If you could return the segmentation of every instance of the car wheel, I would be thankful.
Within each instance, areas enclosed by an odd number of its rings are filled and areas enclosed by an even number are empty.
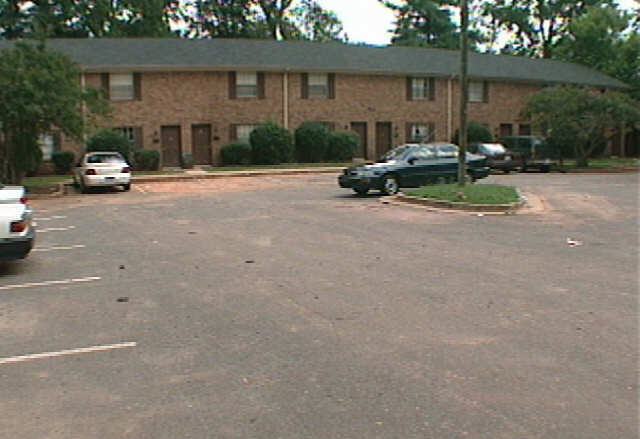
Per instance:
[[[396,177],[392,175],[389,175],[384,177],[383,183],[383,187],[382,192],[387,195],[394,195],[398,193],[399,189],[399,185]]]
[[[353,190],[356,194],[360,196],[364,196],[368,193],[369,189],[368,187],[364,188],[360,188],[360,187],[358,188],[353,188]]]
[[[123,189],[126,191],[129,191],[131,187],[131,184],[130,183],[128,184],[123,185]]]
[[[507,169],[509,168],[505,169],[504,168],[504,172],[505,174],[509,174],[511,171],[511,169]]]

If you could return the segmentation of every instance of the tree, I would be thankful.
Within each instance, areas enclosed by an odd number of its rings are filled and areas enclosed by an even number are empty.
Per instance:
[[[25,173],[40,150],[38,140],[39,135],[56,130],[72,138],[80,139],[86,127],[99,117],[108,115],[107,103],[100,97],[100,91],[93,89],[83,89],[79,81],[80,69],[64,56],[54,52],[47,51],[43,44],[17,43],[14,48],[3,50],[0,54],[0,164],[0,179],[5,182],[20,183]]]
[[[196,0],[194,4],[195,13],[188,20],[189,34],[199,37],[224,38],[270,38],[266,28],[259,23],[259,17],[255,8],[255,2],[251,0]]]
[[[572,146],[579,167],[588,166],[588,158],[598,145],[602,136],[606,137],[621,125],[630,125],[640,121],[640,103],[632,99],[626,94],[610,91],[603,93],[590,89],[571,86],[559,86],[551,88],[547,88],[532,96],[523,111],[522,116],[527,119],[542,132],[553,137],[555,145],[567,144]]]
[[[482,13],[497,30],[510,33],[511,37],[501,51],[505,52],[529,56],[548,58],[552,57],[554,48],[560,39],[567,34],[572,21],[585,14],[590,6],[605,4],[610,4],[612,0],[496,0],[491,2],[485,2],[482,7]]]
[[[297,32],[292,35],[293,38],[320,42],[329,41],[348,41],[348,38],[344,32],[343,25],[335,13],[331,11],[323,9],[315,0],[302,0],[298,6],[293,9],[293,22]]]
[[[620,80],[632,86],[630,92],[635,99],[640,99],[640,34],[627,31],[632,25],[632,16],[621,11],[614,7],[590,7],[588,12],[583,16],[573,21],[569,28],[569,33],[560,40],[554,53],[555,58],[578,63],[591,67]]]
[[[459,26],[453,21],[454,11],[459,2],[455,0],[408,0],[399,4],[389,0],[379,0],[382,4],[396,12],[396,18],[394,34],[391,41],[393,45],[414,46],[454,49],[460,49],[460,35]],[[472,46],[481,41],[481,36],[479,32],[473,30],[468,33]]]

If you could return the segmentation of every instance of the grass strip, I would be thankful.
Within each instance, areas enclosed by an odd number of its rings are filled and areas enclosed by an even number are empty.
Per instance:
[[[274,165],[258,165],[236,166],[206,167],[201,168],[208,172],[242,171],[264,170],[277,169],[294,169],[309,168],[332,167],[344,167],[353,166],[354,162],[339,162],[335,163],[289,163]]]
[[[453,202],[462,202],[470,204],[497,205],[514,203],[520,201],[518,193],[514,187],[489,184],[474,184],[461,187],[456,184],[445,184],[441,185],[432,185],[424,186],[415,190],[408,191],[407,195]]]

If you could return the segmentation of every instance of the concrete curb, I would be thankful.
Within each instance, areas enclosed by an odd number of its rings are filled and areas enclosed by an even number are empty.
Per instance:
[[[515,214],[515,212],[526,204],[526,198],[520,195],[521,200],[515,203],[496,205],[472,204],[461,202],[453,202],[442,200],[427,198],[411,196],[403,194],[398,194],[393,197],[393,201],[403,203],[423,206],[454,211],[482,213]]]

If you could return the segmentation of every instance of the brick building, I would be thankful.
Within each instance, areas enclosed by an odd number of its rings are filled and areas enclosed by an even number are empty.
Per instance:
[[[67,55],[81,66],[84,85],[104,88],[115,109],[109,126],[120,129],[135,142],[136,148],[161,150],[163,166],[180,166],[184,156],[191,155],[195,164],[218,164],[221,147],[234,140],[247,138],[252,128],[266,121],[273,121],[292,131],[304,121],[324,122],[334,130],[354,130],[360,134],[362,142],[358,157],[373,159],[394,146],[412,140],[449,140],[458,128],[459,85],[456,79],[459,63],[459,52],[447,50],[399,47],[373,47],[311,42],[219,39],[212,40],[162,39],[59,39],[46,42],[49,48]],[[469,54],[469,120],[485,124],[497,135],[530,134],[532,127],[518,116],[527,97],[546,86],[561,83],[585,85],[600,89],[617,89],[627,87],[623,83],[586,67],[564,62],[485,54]],[[50,147],[81,151],[82,146],[63,139]],[[0,49],[10,43],[0,41]]]

